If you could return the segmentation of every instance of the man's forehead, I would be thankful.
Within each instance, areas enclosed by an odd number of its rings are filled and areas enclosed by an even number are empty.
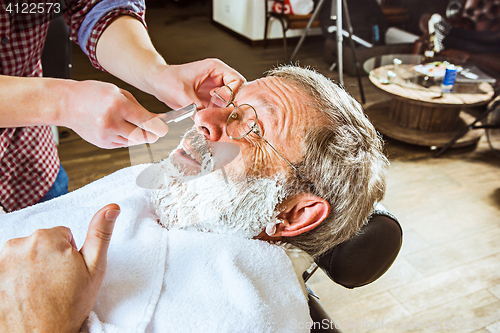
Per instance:
[[[237,95],[235,99],[237,103],[249,103],[255,107],[259,115],[259,119],[263,119],[263,129],[265,134],[272,144],[291,161],[296,161],[301,158],[294,153],[302,152],[301,146],[304,136],[305,129],[311,126],[312,122],[316,123],[317,113],[311,110],[311,99],[303,89],[296,83],[288,79],[274,76],[270,76],[247,83]]]
[[[265,77],[259,78],[255,80],[247,82],[242,85],[238,91],[238,93],[242,93],[246,90],[256,89],[263,93],[264,93],[271,89],[270,87],[273,86],[290,85],[285,81],[288,81],[284,79],[279,77],[273,77],[269,76],[271,77]]]
[[[283,104],[293,103],[295,99],[290,96],[296,96],[296,94],[301,92],[297,89],[285,79],[277,77],[264,77],[245,83],[238,91],[234,98],[236,102],[243,103],[250,102],[246,100],[250,98],[254,101],[256,101],[262,106],[267,108],[271,113],[275,113],[279,108],[284,106]]]

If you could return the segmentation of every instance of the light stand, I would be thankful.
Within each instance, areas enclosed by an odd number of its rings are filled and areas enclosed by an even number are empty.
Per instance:
[[[337,44],[337,61],[339,77],[339,81],[342,86],[344,86],[343,77],[343,39],[342,16],[342,2],[338,0],[332,0],[331,10],[331,14],[330,18],[333,20],[336,20],[336,24]],[[335,66],[334,62],[330,68],[333,70]]]
[[[336,26],[329,27],[327,31],[331,32],[336,31],[337,39],[337,63],[333,63],[329,70],[333,70],[338,65],[339,83],[344,87],[343,76],[343,36],[349,37],[349,45],[352,51],[354,61],[355,61],[356,72],[361,96],[362,103],[365,103],[365,98],[361,78],[361,71],[359,62],[356,55],[354,41],[355,41],[367,47],[373,47],[373,45],[354,35],[352,27],[346,0],[332,0],[331,13],[331,19],[336,21]],[[295,48],[289,61],[292,62],[303,43],[312,25],[323,5],[325,0],[320,0],[300,38],[299,42]],[[348,28],[348,32],[342,29],[342,3],[345,11],[346,21]]]
[[[293,62],[293,60],[298,52],[304,41],[310,29],[318,14],[322,7],[325,0],[320,0],[317,5],[306,27],[303,31],[300,39],[292,54],[290,58],[290,62]],[[331,0],[334,1],[336,0]]]
[[[356,72],[361,98],[363,104],[366,102],[363,88],[361,78],[361,70],[359,62],[357,58],[353,37],[353,30],[346,0],[331,0],[337,2],[337,13],[341,13],[337,15],[337,36],[342,36],[342,32],[343,32],[341,23],[339,26],[339,21],[341,21],[342,15],[342,7],[341,5],[343,1],[345,13],[347,25],[349,30],[349,44],[352,52],[353,60],[354,58]],[[338,53],[338,58],[339,66],[343,62],[342,53]],[[361,38],[355,37],[359,40]],[[343,85],[342,81],[339,82]],[[341,45],[341,42],[338,44]]]

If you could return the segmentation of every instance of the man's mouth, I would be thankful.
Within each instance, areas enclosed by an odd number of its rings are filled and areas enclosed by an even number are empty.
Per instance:
[[[184,161],[190,164],[194,164],[198,166],[201,166],[201,162],[198,156],[193,152],[189,149],[185,143],[183,147],[178,149],[176,153],[176,155],[182,159]]]
[[[193,131],[187,132],[178,148],[173,153],[173,159],[179,170],[183,172],[186,175],[195,175],[202,171],[203,173],[215,171],[215,170],[223,167],[231,162],[239,155],[240,151],[239,146],[231,142],[211,142],[210,144],[200,135]]]

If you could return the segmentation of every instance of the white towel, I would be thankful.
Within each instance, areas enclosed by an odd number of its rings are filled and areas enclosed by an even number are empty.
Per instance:
[[[83,244],[89,223],[94,213],[108,203],[117,203],[121,208],[121,213],[117,220],[108,253],[108,267],[92,313],[82,328],[84,332],[307,332],[310,322],[307,303],[290,261],[284,251],[279,247],[262,241],[237,238],[233,236],[187,231],[168,231],[158,225],[149,198],[149,191],[135,186],[136,175],[148,165],[143,165],[124,169],[62,197],[17,212],[0,215],[0,246],[8,239],[27,236],[37,229],[63,225],[71,229],[78,247]]]

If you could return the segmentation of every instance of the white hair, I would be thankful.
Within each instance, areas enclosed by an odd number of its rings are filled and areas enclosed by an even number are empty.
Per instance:
[[[329,216],[316,228],[294,237],[286,237],[284,241],[292,244],[307,252],[314,257],[323,253],[334,246],[352,237],[367,220],[373,209],[374,203],[382,199],[386,188],[385,179],[389,162],[383,153],[383,141],[365,114],[360,104],[342,88],[326,77],[312,70],[289,65],[276,68],[268,72],[268,76],[278,77],[295,86],[309,97],[308,105],[313,123],[309,122],[304,131],[304,149],[301,161],[295,165],[303,177],[298,177],[287,184],[297,187],[297,191],[308,191],[328,201],[331,208]],[[307,178],[306,182],[299,178]]]

